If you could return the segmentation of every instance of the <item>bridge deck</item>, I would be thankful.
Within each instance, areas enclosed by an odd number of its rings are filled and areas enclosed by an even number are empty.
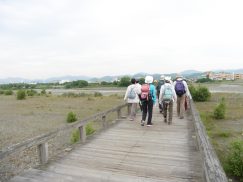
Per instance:
[[[137,181],[158,182],[202,182],[202,163],[199,152],[196,148],[194,140],[192,136],[194,131],[192,122],[189,117],[179,120],[174,112],[173,117],[173,121],[172,125],[168,125],[162,121],[162,115],[158,113],[158,108],[154,108],[153,121],[154,125],[150,127],[144,126],[140,126],[141,112],[138,113],[136,121],[123,120],[111,128],[97,135],[85,144],[78,147],[62,158],[56,161],[51,163],[43,169],[31,169],[18,176],[14,177],[11,182],[33,181],[34,182],[39,181],[43,182],[48,181],[56,182],[65,181],[90,181],[131,182]]]

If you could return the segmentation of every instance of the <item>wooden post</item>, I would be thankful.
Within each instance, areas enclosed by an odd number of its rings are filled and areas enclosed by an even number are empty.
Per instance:
[[[46,142],[47,143],[43,143],[39,145],[38,146],[39,155],[40,163],[43,164],[47,163],[48,159],[48,143]]]
[[[83,144],[86,140],[86,132],[84,124],[83,126],[81,126],[79,127],[80,135],[80,140]]]
[[[117,111],[117,119],[120,119],[121,117],[121,109],[120,107]]]
[[[102,118],[102,122],[103,128],[106,128],[107,126],[106,119],[106,115],[103,115]]]

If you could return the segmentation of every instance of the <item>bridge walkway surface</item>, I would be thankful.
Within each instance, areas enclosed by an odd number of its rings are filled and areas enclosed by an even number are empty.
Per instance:
[[[150,127],[140,125],[141,115],[139,110],[135,121],[131,121],[124,119],[108,129],[95,135],[84,144],[78,146],[67,154],[57,160],[49,162],[46,166],[28,170],[10,180],[12,182],[48,182],[74,181],[97,182],[149,182],[204,182],[202,162],[199,150],[197,150],[193,122],[190,113],[186,115],[184,119],[179,119],[176,115],[174,107],[173,119],[172,126],[164,122],[162,116],[159,112],[156,106],[153,113],[153,125]]]

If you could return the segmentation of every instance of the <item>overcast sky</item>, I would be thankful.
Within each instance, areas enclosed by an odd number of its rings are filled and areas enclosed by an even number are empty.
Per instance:
[[[243,0],[237,0],[118,0],[18,0],[0,0],[0,78],[13,77],[21,77],[33,79],[39,78],[41,79],[55,76],[76,75],[96,76],[133,74],[138,72],[161,73],[179,72],[189,69],[204,71],[215,69],[228,69],[243,68]]]

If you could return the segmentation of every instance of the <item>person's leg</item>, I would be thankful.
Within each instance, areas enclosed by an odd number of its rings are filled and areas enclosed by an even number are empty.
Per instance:
[[[147,125],[151,125],[152,124],[152,120],[153,106],[153,102],[154,101],[150,100],[148,102],[148,118]]]
[[[183,119],[184,118],[185,106],[185,94],[183,94],[180,99],[180,116],[179,114],[180,119]]]
[[[181,97],[177,96],[177,115],[179,118],[180,114],[180,103]]]
[[[168,117],[169,121],[169,125],[170,124],[172,123],[173,111],[173,101],[170,101],[169,106],[169,119]]]
[[[142,104],[142,119],[141,124],[144,125],[146,119],[147,113],[147,108],[148,102],[147,101],[143,101]]]
[[[134,119],[136,117],[137,109],[137,107],[138,103],[134,103]]]
[[[136,114],[136,103],[132,103],[131,109],[130,120],[133,120],[135,118]]]
[[[167,122],[167,103],[165,102],[161,102],[163,103],[164,113],[163,111],[164,118],[164,122]]]

